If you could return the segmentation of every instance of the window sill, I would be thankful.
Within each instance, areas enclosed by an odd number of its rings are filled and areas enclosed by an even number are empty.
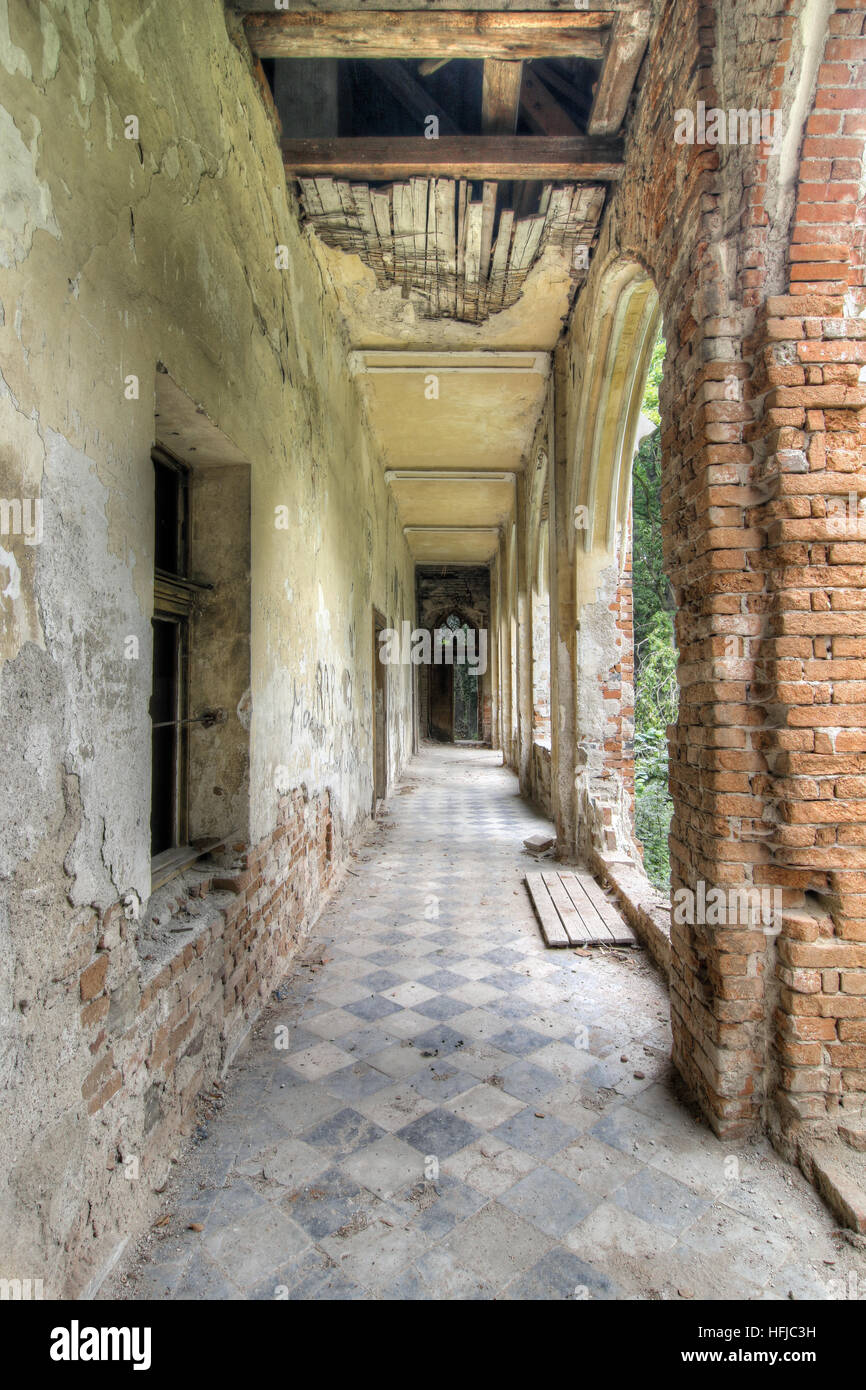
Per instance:
[[[186,845],[171,848],[153,857],[151,863],[151,894],[188,868],[202,857],[225,844],[225,839],[211,839],[198,842],[196,845]]]

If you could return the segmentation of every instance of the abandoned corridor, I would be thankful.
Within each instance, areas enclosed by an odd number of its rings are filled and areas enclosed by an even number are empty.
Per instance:
[[[408,1299],[827,1298],[831,1282],[866,1269],[802,1174],[779,1160],[765,1140],[740,1145],[721,1142],[679,1097],[671,1064],[667,995],[661,978],[642,950],[545,950],[522,879],[532,862],[521,841],[549,825],[519,796],[516,778],[493,751],[425,743],[359,853],[229,1077],[222,1106],[203,1122],[163,1201],[170,1220],[149,1233],[106,1285],[99,1297],[203,1299]]]
[[[93,1298],[164,1207],[174,1173],[186,1181],[133,1289],[348,1292],[431,1289],[510,1296],[556,1288],[683,1297],[725,1290],[796,1297],[836,1247],[808,1178],[855,1241],[866,1237],[866,162],[866,0],[618,0],[615,6],[439,0],[330,0],[326,8],[236,0],[0,3],[0,155],[9,210],[0,220],[0,745],[5,810],[0,843],[0,1281],[42,1280],[47,1297]],[[544,948],[526,896],[524,838],[543,814],[558,860],[613,887],[640,949],[587,955]],[[442,626],[479,656],[477,677],[403,658],[403,634]],[[649,519],[665,683],[646,681],[643,521]],[[641,842],[647,777],[655,783],[662,865]],[[643,696],[664,686],[666,697],[648,750]],[[632,500],[639,438],[656,460]],[[386,634],[399,634],[400,659],[378,659]],[[746,909],[767,893],[772,923]]]

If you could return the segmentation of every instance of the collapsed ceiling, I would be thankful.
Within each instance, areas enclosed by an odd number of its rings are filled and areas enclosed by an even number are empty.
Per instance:
[[[471,200],[468,180],[422,179],[394,183],[383,189],[326,178],[300,178],[306,218],[325,244],[359,256],[374,272],[378,286],[400,285],[404,299],[415,293],[420,318],[446,317],[476,323],[517,302],[530,270],[549,247],[562,251],[575,290],[585,277],[594,235],[606,193],[601,185],[544,185],[536,214],[518,219],[510,208],[501,210],[495,240],[496,184],[485,184],[482,200]]]
[[[517,476],[524,470],[547,391],[551,354],[590,262],[608,187],[622,172],[620,131],[647,41],[650,17],[644,4],[550,12],[400,10],[299,12],[299,0],[287,0],[289,11],[247,14],[245,30],[273,100],[288,178],[295,181],[317,256],[334,289],[353,348],[350,368],[357,377],[411,552],[418,562],[472,564],[492,561],[514,510]]]

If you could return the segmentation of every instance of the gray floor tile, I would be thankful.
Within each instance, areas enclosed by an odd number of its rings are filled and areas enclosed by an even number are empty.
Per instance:
[[[499,1198],[501,1203],[529,1221],[547,1234],[561,1238],[587,1216],[597,1203],[596,1199],[563,1175],[547,1167],[539,1167],[518,1182]]]
[[[425,747],[411,767],[413,795],[395,795],[352,859],[352,867],[283,980],[266,1022],[255,1028],[225,1080],[224,1108],[182,1160],[165,1198],[172,1222],[151,1237],[121,1296],[276,1301],[677,1298],[807,1299],[855,1275],[866,1289],[864,1254],[832,1239],[835,1223],[806,1182],[765,1145],[722,1145],[680,1100],[669,1061],[669,1007],[662,980],[643,953],[580,955],[546,950],[522,878],[530,864],[521,841],[548,824],[516,794],[515,780],[490,751]],[[275,1048],[275,1028],[288,1028],[288,1049]],[[439,1163],[435,1181],[424,1165],[431,1155]]]

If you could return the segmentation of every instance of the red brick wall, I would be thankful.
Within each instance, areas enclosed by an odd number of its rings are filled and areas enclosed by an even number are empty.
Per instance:
[[[858,201],[866,121],[866,8],[847,0],[834,13],[802,152],[787,269],[787,292],[762,304],[755,340],[756,388],[765,392],[760,434],[763,479],[769,500],[756,510],[766,534],[768,621],[757,677],[770,691],[766,754],[771,774],[758,787],[773,808],[772,861],[759,869],[760,879],[781,884],[802,906],[784,917],[777,950],[776,1095],[784,1120],[829,1128],[834,1121],[862,1110],[866,1094],[866,641],[866,523],[856,511],[866,492],[863,366],[866,362],[866,321],[855,316],[864,307],[864,208]],[[855,500],[848,518],[833,514],[851,496]]]
[[[706,6],[686,1],[664,8],[644,65],[642,88],[628,138],[625,173],[606,213],[595,276],[620,259],[641,262],[651,273],[660,297],[667,351],[662,392],[663,516],[667,566],[677,600],[681,711],[670,744],[672,887],[779,887],[786,907],[781,936],[741,923],[672,925],[671,995],[675,1061],[720,1133],[748,1129],[777,1098],[789,1122],[800,1117],[826,1122],[840,1105],[857,1110],[866,1092],[866,1054],[860,984],[866,910],[866,784],[865,687],[856,683],[866,644],[863,601],[866,537],[842,539],[828,528],[825,499],[859,477],[854,491],[864,495],[862,348],[864,230],[856,183],[865,135],[864,0],[844,0],[836,9],[797,171],[796,199],[786,202],[779,180],[779,154],[768,146],[677,146],[672,139],[676,108],[774,108],[787,123],[803,68],[798,7],[765,2]],[[583,299],[599,282],[591,272]]]
[[[773,234],[765,153],[744,170],[740,245],[734,300],[756,311],[756,328],[727,312],[695,323],[691,300],[680,306],[675,362],[665,390],[668,418],[679,412],[663,443],[680,476],[666,475],[671,571],[684,604],[680,650],[688,674],[672,754],[672,781],[678,806],[672,832],[675,884],[748,882],[782,888],[787,907],[779,940],[746,924],[711,929],[674,928],[674,990],[678,1060],[722,1130],[753,1122],[767,1094],[781,1103],[784,1117],[825,1120],[840,1103],[860,1109],[866,1077],[866,1050],[853,1040],[864,1006],[855,992],[863,937],[854,896],[866,862],[856,779],[856,757],[866,743],[852,728],[866,711],[849,658],[863,654],[863,568],[866,546],[833,540],[825,518],[826,498],[864,470],[859,415],[864,396],[857,382],[864,324],[843,316],[842,292],[862,284],[862,223],[853,176],[862,154],[863,56],[856,46],[840,51],[836,34],[862,33],[863,9],[849,4],[834,15],[826,58],[819,75],[819,92],[806,131],[788,254],[788,295],[768,294]],[[779,13],[757,21],[755,41],[739,48],[745,71],[768,42],[777,60],[766,104],[779,106],[795,18]],[[703,337],[719,346],[695,373],[694,405],[683,410],[679,369],[684,340]],[[693,476],[683,489],[684,443],[692,459]],[[696,155],[714,168],[717,150]],[[704,193],[701,204],[712,213],[716,199]]]

